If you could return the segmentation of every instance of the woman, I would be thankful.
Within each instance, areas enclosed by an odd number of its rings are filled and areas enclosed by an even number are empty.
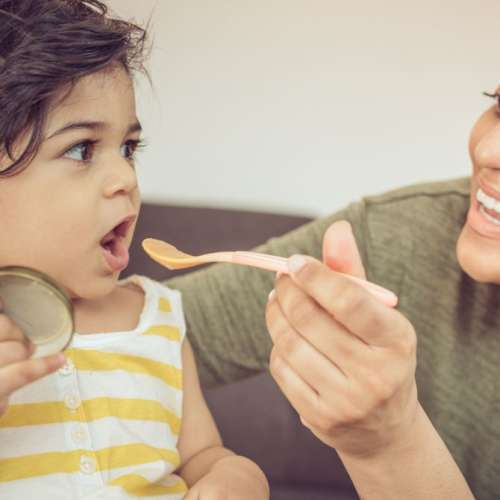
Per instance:
[[[500,296],[500,95],[494,92],[495,104],[481,116],[471,131],[469,150],[473,168],[471,178],[412,186],[362,200],[329,217],[314,222],[262,246],[258,250],[281,255],[303,254],[319,258],[323,247],[323,263],[296,255],[289,260],[292,275],[274,278],[269,273],[236,266],[217,266],[172,280],[170,284],[184,291],[188,328],[205,383],[232,381],[266,368],[269,359],[272,376],[311,432],[338,452],[362,498],[454,498],[494,498],[500,488],[500,432],[496,423],[499,405],[500,379],[497,375],[500,346],[500,319],[496,313]],[[363,276],[394,291],[399,297],[399,306],[392,310],[332,270]]]

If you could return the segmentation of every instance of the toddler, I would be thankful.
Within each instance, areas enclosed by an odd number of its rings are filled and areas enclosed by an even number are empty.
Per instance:
[[[0,0],[0,266],[27,266],[49,274],[67,293],[73,302],[76,333],[66,353],[33,360],[33,346],[7,316],[0,313],[0,499],[127,499],[131,498],[211,500],[226,499],[260,500],[269,498],[267,481],[256,464],[225,449],[201,392],[191,348],[186,338],[180,294],[140,275],[119,281],[119,276],[128,264],[130,244],[141,205],[133,157],[141,144],[141,126],[136,116],[133,73],[143,69],[146,30],[109,16],[105,5],[97,0]]]

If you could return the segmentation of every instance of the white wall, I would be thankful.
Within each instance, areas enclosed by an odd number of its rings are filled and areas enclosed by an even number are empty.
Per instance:
[[[150,65],[155,91],[143,83],[139,87],[139,113],[149,145],[140,158],[140,178],[144,199],[212,206],[226,206],[293,213],[325,214],[365,194],[375,193],[411,182],[464,175],[468,174],[467,135],[474,120],[490,102],[480,92],[493,91],[500,82],[500,2],[496,0],[378,0],[116,0],[109,2],[119,16],[144,21],[153,11],[154,48]]]

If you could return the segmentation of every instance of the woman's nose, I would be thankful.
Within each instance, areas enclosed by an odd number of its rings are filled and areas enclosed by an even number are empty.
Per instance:
[[[500,169],[500,121],[486,133],[481,138],[476,145],[475,150],[475,163],[480,167]]]
[[[124,194],[129,194],[137,188],[137,178],[134,166],[131,162],[121,156],[118,160],[113,160],[113,164],[109,166],[109,171],[105,186],[105,197],[112,197],[119,193]]]

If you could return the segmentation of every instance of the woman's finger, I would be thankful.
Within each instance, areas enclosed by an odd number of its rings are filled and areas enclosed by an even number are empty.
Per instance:
[[[368,345],[358,337],[350,332],[329,313],[324,309],[309,295],[302,289],[288,276],[283,276],[276,284],[276,295],[282,310],[290,324],[319,351],[325,355],[331,361],[341,366],[342,361],[349,363],[364,355]]]
[[[267,312],[268,328],[274,337],[279,337],[274,342],[282,358],[286,360],[296,373],[305,380],[318,392],[325,403],[337,406],[340,400],[344,396],[352,402],[359,399],[369,401],[359,393],[359,388],[374,397],[390,393],[406,371],[406,367],[414,362],[414,350],[398,349],[403,343],[392,345],[390,349],[371,346],[363,342],[355,335],[348,331],[301,289],[288,276],[283,276],[276,285],[276,299],[269,303]],[[332,370],[333,365],[343,374],[343,384],[339,382],[339,377],[334,377]],[[278,339],[285,336],[283,342]],[[276,301],[280,307],[276,307]]]
[[[285,318],[280,320],[280,325],[286,325],[306,339],[308,343],[334,366],[350,381],[365,370],[364,366],[368,365],[373,349],[349,331],[319,305],[287,276],[283,276],[276,284],[276,297]],[[303,348],[301,352],[298,349],[293,361],[284,355],[300,376],[304,378],[323,396],[328,400],[335,396],[330,389],[330,382],[331,372],[319,358],[314,373],[310,373],[312,364],[310,359],[311,353]],[[287,326],[281,326],[281,330],[285,331]],[[313,384],[312,376],[317,380]],[[293,347],[293,339],[289,342]],[[290,347],[287,352],[291,351]]]
[[[0,369],[0,398],[7,397],[15,391],[26,385],[39,379],[55,371],[63,366],[65,362],[65,356],[61,353],[43,358],[30,359],[12,364],[6,366]]]
[[[273,378],[287,399],[300,416],[309,422],[313,418],[319,405],[319,395],[302,379],[298,376],[286,362],[278,354],[273,347],[270,360],[270,372]]]
[[[346,388],[348,382],[345,375],[336,363],[329,359],[312,345],[292,327],[283,313],[278,300],[271,300],[266,310],[266,322],[275,347],[275,351],[279,357],[285,361],[297,375],[305,381],[316,392],[323,396],[331,394],[333,385]]]
[[[356,335],[367,344],[375,346],[386,346],[391,344],[400,337],[401,333],[406,329],[408,323],[399,312],[383,304],[364,288],[345,277],[331,270],[314,259],[297,255],[289,258],[289,263],[292,279],[305,293],[309,295],[323,308],[348,330]]]
[[[323,243],[323,262],[332,270],[344,273],[361,278],[366,278],[364,268],[360,254],[349,222],[343,220],[332,223],[324,234]]]

